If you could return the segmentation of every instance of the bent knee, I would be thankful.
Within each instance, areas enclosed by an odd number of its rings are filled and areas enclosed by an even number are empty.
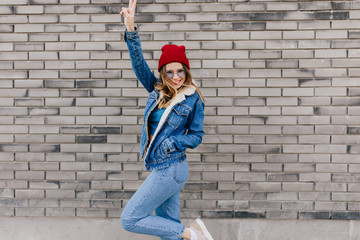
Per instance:
[[[135,224],[137,221],[131,218],[127,215],[123,213],[121,216],[121,224],[124,230],[131,232],[132,232],[135,226]]]

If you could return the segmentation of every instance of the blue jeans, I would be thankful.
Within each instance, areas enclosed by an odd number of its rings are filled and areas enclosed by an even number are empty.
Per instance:
[[[165,168],[154,170],[152,172],[132,197],[127,204],[121,215],[121,223],[124,229],[130,232],[142,234],[158,236],[163,240],[180,240],[185,228],[185,226],[180,223],[180,192],[184,185],[188,177],[189,171],[187,161],[184,161]],[[155,211],[155,215],[151,214]]]

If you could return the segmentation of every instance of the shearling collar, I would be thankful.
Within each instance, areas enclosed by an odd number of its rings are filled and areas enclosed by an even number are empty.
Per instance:
[[[187,96],[192,95],[196,90],[195,86],[191,85],[189,86],[188,86],[181,90],[178,94],[182,94],[181,93]]]
[[[193,85],[191,85],[184,88],[180,91],[177,94],[174,98],[169,101],[171,101],[170,105],[167,107],[168,109],[171,105],[171,109],[176,103],[182,102],[181,101],[185,100],[185,96],[189,96],[195,93],[196,89]],[[163,97],[163,93],[161,91],[159,94],[159,99],[156,101],[160,101]]]
[[[192,85],[185,87],[185,88],[178,92],[178,93],[171,101],[170,107],[172,104],[173,106],[173,102],[175,102],[174,105],[179,102],[185,100],[185,96],[189,96],[195,93],[196,89],[193,85]]]
[[[196,88],[192,85],[191,85],[184,88],[180,91],[178,92],[174,98],[169,101],[178,103],[179,100],[185,98],[185,96],[190,96],[194,94],[196,90]],[[160,91],[158,101],[162,99],[164,96],[165,95],[161,92]]]

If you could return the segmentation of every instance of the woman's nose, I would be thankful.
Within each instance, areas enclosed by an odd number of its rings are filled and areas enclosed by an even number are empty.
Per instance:
[[[181,78],[178,74],[178,72],[174,72],[173,80],[174,79],[181,79]]]

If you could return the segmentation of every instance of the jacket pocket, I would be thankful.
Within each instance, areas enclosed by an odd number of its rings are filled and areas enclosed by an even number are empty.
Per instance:
[[[191,109],[189,106],[185,105],[177,104],[172,110],[169,117],[168,121],[170,125],[174,128],[176,128],[180,126],[181,125],[186,123],[187,118],[191,111]]]
[[[176,151],[175,147],[173,145],[169,139],[170,138],[166,138],[159,146],[156,152],[156,156],[159,158],[164,158],[171,154],[172,153]]]

